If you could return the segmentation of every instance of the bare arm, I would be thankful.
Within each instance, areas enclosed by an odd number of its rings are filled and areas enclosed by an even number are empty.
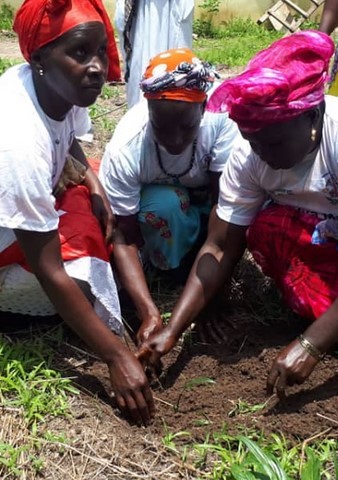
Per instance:
[[[338,0],[325,0],[324,6],[320,22],[319,29],[321,31],[328,34],[331,34],[338,24]]]
[[[168,327],[177,340],[183,332],[193,321],[201,311],[226,283],[230,281],[234,268],[244,253],[246,242],[245,237],[246,227],[238,226],[225,222],[217,217],[215,207],[210,216],[208,231],[208,237],[198,254],[191,271],[185,288],[174,310]]]
[[[59,314],[69,325],[108,365],[113,387],[119,407],[128,412],[137,423],[148,423],[154,412],[154,406],[149,386],[141,367],[134,356],[96,314],[92,306],[74,280],[68,276],[64,268],[61,256],[58,232],[54,231],[46,233],[41,233],[16,230],[15,234],[29,264]]]
[[[201,249],[195,261],[183,292],[173,311],[169,324],[158,334],[153,336],[141,346],[139,357],[142,362],[147,362],[156,365],[160,357],[168,352],[176,343],[181,335],[217,292],[230,280],[235,266],[242,256],[246,246],[245,233],[247,227],[233,225],[219,219],[214,208],[210,216],[208,237]]]
[[[162,322],[159,311],[152,299],[146,280],[141,262],[139,256],[138,251],[143,242],[137,218],[137,215],[122,217],[124,216],[117,216],[117,229],[114,236],[113,262],[118,272],[121,283],[128,293],[133,301],[142,324],[138,333],[137,338],[139,342],[146,340],[151,334],[156,332],[162,326]]]
[[[295,384],[301,384],[308,378],[319,361],[319,358],[317,358],[304,349],[300,342],[296,339],[283,349],[274,361],[267,380],[267,388],[268,394],[272,394],[275,387],[277,393],[280,397],[284,397],[286,387]],[[338,341],[338,299],[336,299],[328,310],[307,328],[303,335],[320,353],[324,353],[334,346]]]
[[[113,214],[109,200],[98,177],[90,166],[78,141],[75,138],[70,149],[70,154],[79,161],[86,167],[86,172],[84,184],[86,185],[90,193],[93,213],[100,223],[107,244],[111,243],[116,222],[115,217]]]

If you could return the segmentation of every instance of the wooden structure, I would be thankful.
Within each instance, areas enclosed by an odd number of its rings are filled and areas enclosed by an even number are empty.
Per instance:
[[[325,0],[309,0],[309,8],[306,10],[300,7],[292,0],[279,0],[276,4],[267,10],[264,14],[256,23],[261,24],[268,20],[276,30],[280,30],[285,29],[291,33],[295,32],[305,20],[307,20],[322,4],[323,6]]]

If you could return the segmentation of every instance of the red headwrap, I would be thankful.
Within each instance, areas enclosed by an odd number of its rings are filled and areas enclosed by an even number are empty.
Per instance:
[[[41,47],[56,39],[71,29],[81,24],[93,21],[104,23],[108,40],[107,52],[109,61],[108,80],[120,80],[121,76],[118,53],[115,42],[113,29],[110,20],[101,0],[25,0],[15,17],[13,28],[18,35],[21,50],[25,59],[30,62],[32,53]]]
[[[268,48],[258,53],[249,63],[244,73],[230,80],[224,81],[212,95],[206,108],[211,111],[228,111],[230,117],[236,122],[242,131],[251,132],[257,131],[271,124],[291,119],[316,106],[324,100],[324,89],[330,59],[334,51],[334,43],[328,35],[318,31],[302,31],[276,41]]]
[[[216,74],[210,65],[199,60],[192,51],[186,48],[177,48],[168,50],[159,54],[151,59],[143,76],[140,86],[144,93],[145,98],[150,99],[165,99],[192,102],[198,102],[202,103],[207,97],[206,93],[214,81]]]

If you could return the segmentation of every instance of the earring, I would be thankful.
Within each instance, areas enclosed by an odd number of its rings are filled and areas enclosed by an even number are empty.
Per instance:
[[[317,130],[314,128],[312,128],[311,131],[311,137],[310,137],[313,142],[316,140]]]
[[[43,76],[44,74],[44,72],[42,68],[41,67],[38,71],[39,76]]]

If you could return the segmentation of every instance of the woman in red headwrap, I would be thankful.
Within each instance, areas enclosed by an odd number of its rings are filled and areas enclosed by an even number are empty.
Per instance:
[[[154,404],[147,380],[138,361],[117,336],[123,332],[116,288],[109,261],[109,244],[112,236],[113,218],[109,203],[98,179],[88,164],[75,136],[88,127],[86,108],[96,100],[106,79],[119,79],[120,73],[112,29],[109,20],[100,0],[26,0],[16,15],[14,25],[26,63],[9,69],[0,79],[0,96],[2,107],[0,115],[0,310],[35,315],[47,315],[56,312],[79,334],[108,365],[112,385],[118,405],[138,423],[148,424],[154,413]]]
[[[126,113],[118,125],[107,147],[101,164],[100,177],[117,218],[117,230],[119,238],[114,247],[113,258],[126,289],[134,302],[142,323],[137,335],[139,343],[162,325],[160,314],[150,295],[140,260],[139,253],[158,269],[167,271],[180,282],[185,280],[191,266],[192,253],[196,254],[196,245],[204,228],[205,233],[211,204],[218,200],[218,180],[238,132],[236,125],[224,114],[204,113],[208,90],[212,85],[215,75],[210,65],[202,62],[188,49],[181,48],[165,51],[151,59],[145,72],[141,87],[147,102],[143,100]]]
[[[269,394],[276,388],[278,396],[284,397],[286,386],[304,382],[322,357],[338,340],[338,253],[337,249],[338,231],[338,166],[337,157],[338,135],[338,98],[323,95],[330,58],[334,50],[333,41],[325,34],[313,31],[303,31],[279,40],[253,58],[244,73],[233,79],[226,81],[214,92],[208,104],[208,110],[220,112],[225,110],[238,125],[243,138],[236,145],[220,179],[220,193],[218,205],[211,214],[208,237],[197,257],[183,294],[174,310],[168,326],[143,344],[139,355],[143,362],[154,363],[174,346],[181,334],[218,291],[223,286],[228,284],[235,266],[247,245],[265,273],[274,279],[288,305],[306,319],[313,321],[303,334],[284,349],[275,360],[269,374],[267,385]]]

